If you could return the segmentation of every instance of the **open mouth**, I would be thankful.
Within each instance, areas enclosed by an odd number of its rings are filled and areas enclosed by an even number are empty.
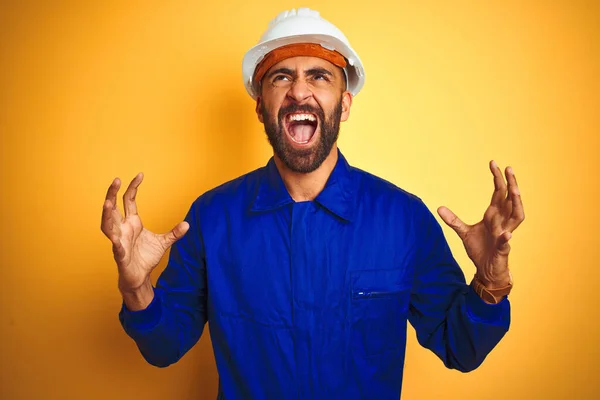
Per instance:
[[[293,113],[285,115],[285,126],[288,135],[292,141],[298,144],[307,144],[310,142],[314,135],[318,126],[318,120],[316,115],[311,113]]]

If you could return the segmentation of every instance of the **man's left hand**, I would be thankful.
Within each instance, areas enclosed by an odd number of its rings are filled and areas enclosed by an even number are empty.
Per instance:
[[[462,240],[468,255],[477,268],[477,278],[489,289],[504,287],[508,285],[510,280],[508,264],[508,257],[510,250],[509,241],[512,237],[512,233],[524,220],[523,206],[519,190],[514,173],[511,167],[507,167],[505,172],[506,182],[498,165],[492,160],[489,165],[491,171],[494,177],[494,183],[495,189],[492,196],[491,203],[485,212],[482,220],[474,225],[467,225],[446,207],[442,206],[437,210],[442,220],[454,230]]]

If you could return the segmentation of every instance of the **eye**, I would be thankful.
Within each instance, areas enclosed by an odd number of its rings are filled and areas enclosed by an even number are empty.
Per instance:
[[[288,76],[284,75],[276,75],[273,79],[274,83],[276,81],[288,81],[291,79]]]
[[[326,75],[322,74],[316,74],[314,77],[315,80],[323,80],[328,81],[328,77]]]

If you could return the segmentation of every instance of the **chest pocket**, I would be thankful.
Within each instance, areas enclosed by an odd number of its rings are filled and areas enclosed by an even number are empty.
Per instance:
[[[351,272],[351,344],[354,351],[363,356],[368,357],[400,351],[405,346],[406,336],[406,324],[410,294],[410,282],[405,275],[405,269],[395,269],[393,270],[368,270]]]

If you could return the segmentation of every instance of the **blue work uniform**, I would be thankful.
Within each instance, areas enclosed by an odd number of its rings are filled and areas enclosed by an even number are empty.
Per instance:
[[[511,307],[507,298],[494,305],[484,303],[467,283],[449,248],[438,222],[419,198],[382,179],[350,166],[339,151],[338,160],[324,188],[313,201],[295,202],[286,189],[272,157],[267,165],[214,189],[195,199],[185,219],[191,225],[187,233],[171,247],[168,265],[157,281],[154,298],[145,310],[131,312],[123,305],[119,316],[126,333],[134,339],[146,361],[161,368],[177,361],[198,341],[208,320],[219,379],[219,399],[398,399],[401,391],[408,319],[415,328],[419,344],[433,351],[447,367],[469,372],[478,366],[509,329]]]

